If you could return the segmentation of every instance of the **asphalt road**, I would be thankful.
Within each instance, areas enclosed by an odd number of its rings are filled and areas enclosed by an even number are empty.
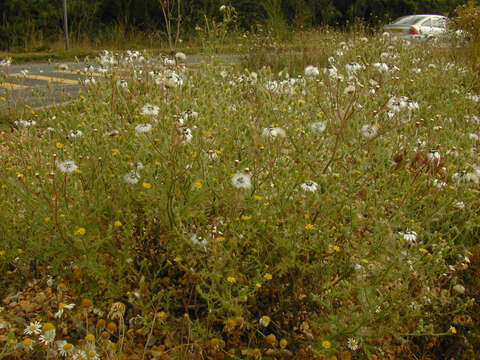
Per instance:
[[[14,65],[0,68],[0,114],[16,109],[25,108],[35,108],[60,104],[71,100],[77,97],[84,89],[79,80],[84,80],[87,76],[85,73],[86,63],[79,63],[69,62],[67,63],[37,63],[18,65]],[[185,62],[187,66],[192,66],[213,61],[225,63],[232,63],[239,60],[239,56],[233,55],[220,55],[213,58],[202,56],[189,56]],[[101,81],[103,75],[94,72],[89,75]]]

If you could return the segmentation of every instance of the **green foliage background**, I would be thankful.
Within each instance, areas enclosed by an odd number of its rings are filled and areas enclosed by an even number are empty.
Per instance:
[[[406,14],[415,13],[450,13],[465,0],[335,0],[278,0],[285,20],[294,27],[307,27],[323,25],[343,26],[359,18],[371,25]],[[149,32],[162,36],[165,25],[159,0],[67,0],[69,12],[69,25],[73,40],[104,38],[114,29],[116,33]],[[28,47],[29,42],[58,40],[62,35],[62,0],[0,0],[0,49],[9,50]],[[265,24],[269,17],[264,5],[267,1],[247,0],[182,0],[182,23],[184,36],[192,34],[196,25],[204,23],[204,16],[213,19],[221,19],[219,8],[222,4],[234,6],[238,13],[238,22],[242,29],[247,30],[255,29],[258,24]]]

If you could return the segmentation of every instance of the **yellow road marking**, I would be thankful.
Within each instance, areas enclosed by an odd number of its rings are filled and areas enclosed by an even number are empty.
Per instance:
[[[52,82],[58,82],[68,84],[79,84],[78,80],[67,79],[40,75],[33,75],[11,74],[8,76],[11,76],[19,78],[24,78],[38,80],[42,80]]]
[[[11,83],[0,83],[0,87],[6,88],[9,89],[14,89],[27,88],[27,86]]]
[[[78,71],[72,70],[57,70],[59,71],[54,71],[54,73],[59,73],[72,74],[86,76],[92,76],[103,77],[104,75],[105,74],[93,72],[86,71],[88,72],[80,71],[79,69]]]

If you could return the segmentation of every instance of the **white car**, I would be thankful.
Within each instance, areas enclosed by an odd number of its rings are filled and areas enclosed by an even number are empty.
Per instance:
[[[421,15],[411,15],[402,17],[384,26],[383,30],[398,38],[408,40],[420,40],[425,41],[443,38],[447,37],[447,17],[440,15],[432,15],[425,14]]]

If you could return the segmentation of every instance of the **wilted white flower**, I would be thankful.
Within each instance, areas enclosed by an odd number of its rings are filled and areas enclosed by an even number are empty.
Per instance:
[[[167,66],[174,66],[176,65],[176,61],[174,59],[166,58],[164,60],[164,65]]]
[[[455,201],[453,204],[454,207],[461,210],[465,209],[465,203],[461,201]]]
[[[319,69],[316,67],[312,65],[308,65],[304,70],[304,72],[305,76],[310,77],[315,77],[319,75],[320,73]]]
[[[70,137],[73,138],[79,137],[83,136],[83,132],[80,130],[71,130],[69,134]]]
[[[85,86],[94,85],[96,84],[96,79],[92,77],[91,77],[84,79],[84,81],[83,82]]]
[[[206,154],[209,159],[209,160],[214,161],[218,158],[218,155],[216,151],[214,150],[208,150],[206,153]]]
[[[357,73],[359,70],[363,69],[363,66],[356,62],[351,62],[353,63],[350,63],[345,66],[346,68],[346,70],[349,75],[353,75]]]
[[[377,134],[378,130],[378,126],[374,125],[367,124],[363,126],[362,125],[361,132],[362,136],[368,139],[374,138]]]
[[[453,286],[453,290],[456,292],[460,294],[464,294],[465,292],[465,288],[464,286],[460,284],[457,284]]]
[[[441,189],[446,187],[449,185],[446,182],[436,179],[433,180],[433,185],[438,188]]]
[[[354,85],[348,85],[344,90],[344,94],[347,95],[355,92],[355,88],[356,89]]]
[[[11,65],[12,59],[11,57],[6,58],[8,59],[0,60],[0,67],[7,67]]]
[[[418,236],[416,232],[414,231],[408,231],[404,232],[399,232],[399,234],[405,241],[411,245],[415,244],[417,241]]]
[[[441,156],[440,152],[439,152],[435,150],[431,150],[428,154],[427,157],[431,163],[435,165],[439,165],[441,160]]]
[[[120,79],[121,80],[117,80],[117,86],[126,90],[128,90],[128,82],[126,80]]]
[[[193,139],[193,135],[191,129],[187,127],[182,127],[179,129],[183,142],[188,143]]]
[[[271,321],[270,317],[265,315],[266,316],[262,316],[259,321],[260,325],[264,327],[268,327],[268,325],[269,325]]]
[[[32,120],[26,120],[21,119],[14,121],[14,125],[18,126],[27,127],[34,126],[36,125],[36,121]]]
[[[106,132],[102,135],[105,137],[110,137],[119,135],[120,132],[117,130],[113,130]]]
[[[231,181],[233,186],[240,189],[250,189],[252,185],[251,182],[251,175],[246,173],[238,172],[232,177]]]
[[[307,181],[301,185],[301,187],[304,191],[309,192],[316,192],[318,188],[318,184],[315,182],[311,180],[309,180]]]
[[[141,177],[140,172],[138,171],[132,170],[123,176],[123,180],[127,183],[132,184],[137,184],[139,181]]]
[[[77,170],[78,168],[79,167],[75,164],[74,160],[65,160],[65,161],[57,163],[57,166],[62,173],[67,173],[65,174],[71,173]]]
[[[175,59],[178,61],[182,61],[182,62],[186,60],[186,58],[187,58],[185,53],[181,52],[177,52],[175,55]]]
[[[226,70],[222,70],[220,73],[220,76],[224,79],[228,77],[228,72]]]
[[[159,108],[158,106],[147,103],[142,108],[142,113],[143,115],[152,116],[157,116],[159,112]]]
[[[73,303],[70,304],[60,303],[58,307],[58,310],[54,315],[55,318],[61,318],[65,309],[69,310],[73,309],[74,306],[75,308],[75,304]]]
[[[342,81],[344,78],[345,77],[341,74],[339,74],[337,69],[334,65],[330,65],[330,66],[323,69],[323,72],[329,76],[331,80],[338,81]]]
[[[11,325],[10,323],[2,319],[0,319],[0,329],[8,329]]]
[[[183,85],[184,83],[182,77],[175,72],[173,71],[169,71],[167,72],[166,72],[162,75],[156,78],[155,81],[157,85],[162,85],[162,84],[168,88],[175,88]]]
[[[389,68],[387,64],[383,63],[377,63],[379,62],[373,64],[373,65],[378,71],[383,72],[388,72],[389,70]]]
[[[138,124],[135,128],[135,132],[138,137],[141,134],[148,133],[152,131],[152,125],[147,123],[145,124]]]
[[[326,122],[324,121],[319,121],[311,124],[310,127],[314,133],[322,133],[325,131],[326,127]]]
[[[263,129],[262,136],[269,138],[275,138],[279,137],[283,138],[287,135],[286,134],[285,130],[279,127],[269,127]]]
[[[190,237],[190,241],[195,245],[197,245],[205,247],[208,243],[208,239],[198,236],[195,234],[194,234]]]

